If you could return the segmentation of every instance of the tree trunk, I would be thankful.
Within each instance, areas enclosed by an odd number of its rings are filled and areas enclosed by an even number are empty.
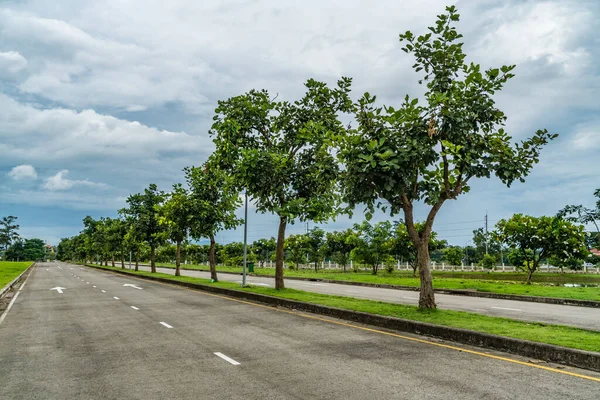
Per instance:
[[[176,246],[176,263],[175,276],[180,276],[180,255],[181,241],[177,241]]]
[[[346,263],[344,263],[343,266],[343,272],[346,273]]]
[[[528,275],[526,283],[527,285],[531,285],[532,281],[532,277],[535,270],[534,268],[528,268]]]
[[[413,277],[416,277],[416,273],[418,265],[418,261],[416,258],[411,264],[411,266],[413,270]]]
[[[418,263],[420,279],[420,285],[419,308],[428,309],[435,309],[436,307],[435,299],[432,280],[432,276],[430,268],[430,264],[429,247],[428,249],[429,242],[428,238],[423,238],[418,245],[417,259]]]
[[[108,259],[105,258],[104,263],[105,266],[108,266]]]
[[[139,248],[136,252],[135,269],[135,271],[138,271],[139,261],[139,255],[140,253]]]
[[[115,267],[115,260],[114,253],[112,253],[111,256],[111,261],[112,267]]]
[[[318,265],[316,261],[314,263],[315,272],[318,272]]]
[[[284,262],[284,253],[285,231],[287,223],[286,217],[280,217],[280,220],[278,232],[276,252],[276,260],[275,283],[275,289],[284,289],[284,268],[283,270]]]
[[[123,270],[125,267],[124,255],[124,251],[125,250],[121,249],[121,265]]]
[[[153,246],[151,246],[151,273],[156,273],[155,256],[155,247]]]
[[[216,245],[215,243],[215,239],[213,235],[212,236],[211,234],[210,239],[209,260],[211,279],[217,282],[218,280],[216,269],[215,250]]]

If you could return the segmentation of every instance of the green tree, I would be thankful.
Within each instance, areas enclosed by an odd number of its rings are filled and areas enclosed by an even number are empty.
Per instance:
[[[392,251],[396,258],[407,261],[411,264],[413,271],[413,276],[416,276],[418,265],[417,249],[410,237],[406,224],[402,221],[400,221],[395,223],[395,229],[393,241],[393,247]],[[431,252],[442,249],[446,247],[446,240],[437,240],[437,233],[432,231],[429,238],[429,251]],[[420,222],[415,222],[415,227],[418,232],[422,232],[424,228],[424,223]]]
[[[190,232],[192,237],[197,240],[204,237],[208,237],[210,241],[209,258],[211,277],[214,281],[218,280],[216,269],[216,244],[215,237],[218,232],[222,230],[232,229],[239,225],[242,221],[236,217],[235,211],[241,204],[239,197],[232,180],[227,174],[216,165],[215,161],[212,157],[202,168],[188,167],[184,169],[187,182],[189,186],[193,210],[193,218]]]
[[[172,191],[166,196],[166,200],[160,208],[160,223],[165,226],[169,239],[175,242],[176,247],[175,262],[176,260],[175,276],[180,276],[181,244],[188,236],[190,230],[194,223],[194,206],[191,195],[181,184],[175,184]]]
[[[46,253],[45,244],[43,240],[36,238],[26,239],[23,246],[23,260],[33,261],[43,259]]]
[[[461,37],[454,25],[460,19],[454,6],[449,6],[426,35],[415,37],[410,31],[400,35],[400,41],[405,43],[403,50],[415,56],[414,70],[425,74],[420,83],[426,82],[425,104],[420,106],[418,100],[407,97],[399,109],[375,106],[376,98],[367,93],[358,101],[356,117],[359,127],[348,131],[348,135],[341,141],[340,158],[346,167],[345,180],[346,196],[351,207],[364,202],[371,214],[376,206],[390,210],[392,215],[402,212],[411,239],[417,248],[420,277],[419,308],[436,308],[430,266],[429,241],[434,220],[439,210],[447,200],[453,200],[463,193],[469,191],[469,182],[475,178],[488,178],[494,173],[504,184],[509,185],[516,180],[523,180],[537,161],[542,146],[555,137],[544,130],[537,131],[532,138],[515,145],[502,127],[506,117],[496,106],[493,97],[512,76],[513,65],[482,71],[479,64],[466,64]],[[423,231],[419,232],[415,227],[413,209],[417,202],[424,202],[428,209]]]
[[[598,246],[600,242],[600,229],[599,225],[600,219],[600,188],[595,190],[594,195],[597,198],[595,208],[587,208],[582,205],[568,205],[558,212],[557,216],[572,222],[576,222],[585,225],[593,224],[596,229],[595,235],[590,235],[591,240],[588,240],[588,250],[592,248],[590,245]]]
[[[119,210],[119,214],[124,218],[125,223],[126,233],[123,240],[125,249],[135,254],[135,271],[139,270],[140,253],[144,242],[144,238],[140,219],[141,215],[141,206],[142,198],[141,194],[130,195],[127,201],[130,206]]]
[[[387,221],[379,222],[372,226],[368,221],[364,221],[360,224],[355,224],[353,228],[357,233],[354,242],[355,247],[352,253],[353,257],[358,261],[371,267],[373,275],[377,275],[378,267],[384,262],[386,262],[393,248],[393,230],[391,222]]]
[[[271,259],[271,255],[276,249],[276,242],[275,238],[271,237],[270,239],[264,239],[264,238],[257,240],[252,243],[252,247],[254,254],[256,254],[260,267],[264,267],[265,262]]]
[[[308,239],[307,246],[308,244],[308,260],[313,263],[315,272],[318,272],[318,265],[322,262],[326,255],[327,247],[326,249],[325,232],[316,226],[309,231],[307,235]]]
[[[127,224],[123,219],[117,218],[105,218],[107,240],[111,255],[112,265],[114,268],[115,264],[115,253],[119,254],[120,261],[122,269],[126,268],[124,262],[125,242],[125,237],[127,233]]]
[[[516,214],[507,220],[500,220],[496,225],[496,236],[511,247],[519,250],[522,264],[514,266],[524,268],[528,273],[527,284],[531,284],[533,274],[538,268],[541,261],[547,258],[553,258],[563,263],[572,258],[583,259],[586,252],[584,241],[585,234],[582,226],[577,226],[561,218],[543,216],[538,218],[521,214]]]
[[[221,250],[220,253],[225,264],[231,266],[243,266],[243,253],[244,247],[243,242],[230,242],[232,243],[225,244]],[[247,262],[251,261],[254,256],[253,254],[247,254]]]
[[[444,249],[444,255],[449,264],[457,266],[458,265],[462,265],[462,261],[464,257],[464,253],[463,249],[459,246],[451,246]]]
[[[22,261],[26,260],[25,256],[24,247],[24,240],[21,238],[17,238],[19,239],[14,240],[12,244],[8,247],[4,253],[5,260],[16,261]]]
[[[311,79],[306,82],[307,93],[296,102],[275,101],[266,90],[254,90],[218,103],[211,132],[216,146],[216,155],[221,164],[233,176],[239,188],[244,188],[255,203],[258,211],[275,213],[280,218],[277,239],[275,285],[276,289],[284,289],[283,272],[285,231],[287,225],[297,219],[302,220],[325,221],[338,212],[339,196],[336,187],[339,168],[331,149],[330,139],[344,131],[343,125],[338,118],[338,113],[352,110],[352,103],[349,97],[351,79],[343,78],[333,90],[325,84]]]
[[[74,245],[75,243],[74,238],[62,238],[57,246],[56,258],[61,261],[75,260],[75,256]]]
[[[12,216],[5,216],[0,221],[0,252],[4,252],[13,242],[17,241],[20,237],[18,233],[19,225],[15,223],[18,217]]]
[[[304,259],[308,251],[309,247],[308,241],[309,241],[308,235],[304,234],[298,234],[294,235],[290,235],[285,241],[285,248],[290,258],[295,264],[295,268],[298,269],[300,264]]]
[[[107,266],[106,251],[106,233],[104,227],[103,219],[97,220],[94,219],[90,216],[86,216],[83,220],[84,228],[82,232],[83,239],[82,248],[84,261],[91,260],[99,260],[102,265],[102,261]]]
[[[336,231],[327,233],[326,240],[327,254],[337,263],[343,266],[344,273],[346,271],[346,267],[350,260],[350,255],[355,246],[355,233],[351,228],[343,231]]]
[[[500,242],[494,239],[492,232],[485,232],[483,227],[473,230],[473,242],[475,246],[475,254],[471,262],[479,263],[483,259],[486,254],[486,249],[488,254],[492,255],[496,260],[500,260]]]
[[[165,241],[165,233],[164,226],[159,223],[160,213],[160,207],[164,200],[165,194],[157,189],[157,184],[150,184],[148,188],[143,191],[145,193],[130,195],[127,200],[130,210],[136,217],[138,221],[137,228],[141,236],[150,248],[151,273],[156,273],[156,268],[155,258],[156,254],[156,248]]]
[[[492,269],[495,267],[497,260],[493,255],[489,254],[484,254],[484,255],[480,261],[479,264],[483,267],[487,269]]]

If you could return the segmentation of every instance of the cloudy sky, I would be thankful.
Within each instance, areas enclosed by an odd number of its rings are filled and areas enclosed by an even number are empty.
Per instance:
[[[333,83],[342,75],[353,77],[354,98],[366,91],[376,94],[385,104],[397,105],[406,94],[420,94],[412,58],[401,51],[398,34],[407,30],[422,34],[451,0],[398,1],[320,0],[291,1],[263,0],[196,1],[192,0],[52,0],[3,0],[0,4],[0,215],[18,215],[23,237],[40,237],[52,243],[79,232],[83,216],[113,216],[129,193],[140,191],[152,181],[165,190],[183,179],[182,167],[201,164],[214,148],[207,132],[217,101],[256,88],[265,88],[290,101],[303,94],[303,81],[311,77]],[[600,36],[600,1],[587,0],[467,0],[455,2],[461,15],[460,30],[464,35],[468,61],[480,62],[484,68],[516,63],[515,77],[496,100],[508,117],[507,129],[515,139],[523,138],[544,127],[561,137],[545,149],[540,162],[525,184],[516,184],[508,190],[494,179],[473,182],[472,192],[443,207],[434,229],[452,243],[465,245],[472,229],[482,225],[486,209],[491,223],[515,213],[553,214],[567,203],[592,204],[592,192],[600,186]],[[249,239],[276,235],[275,217],[250,213]],[[351,220],[343,216],[325,229],[344,228],[361,219],[359,214]],[[220,241],[241,240],[241,231],[221,234]],[[306,228],[301,223],[289,228],[290,234]]]

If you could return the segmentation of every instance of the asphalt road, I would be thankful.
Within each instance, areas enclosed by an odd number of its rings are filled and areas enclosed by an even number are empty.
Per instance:
[[[436,300],[439,308],[444,309],[472,312],[521,320],[566,325],[600,331],[600,309],[596,308],[568,306],[529,302],[440,294],[436,294]],[[415,291],[378,288],[319,282],[304,281],[285,279],[285,287],[319,293],[376,300],[394,303],[417,305],[419,293]],[[274,279],[269,277],[247,276],[247,284],[274,287]],[[182,275],[211,279],[208,272],[188,270],[181,270]],[[236,274],[218,273],[219,280],[237,282],[241,283],[241,276]],[[169,274],[174,274],[174,269],[158,267],[156,271]],[[140,266],[140,269],[149,271],[150,267]]]
[[[164,284],[145,281],[63,263],[41,264],[34,269],[0,327],[0,399],[359,399],[566,399],[600,399],[600,374],[571,368],[554,369],[552,365],[528,363],[526,359],[464,346],[442,347],[444,343],[413,335],[397,334],[319,316],[269,307]]]

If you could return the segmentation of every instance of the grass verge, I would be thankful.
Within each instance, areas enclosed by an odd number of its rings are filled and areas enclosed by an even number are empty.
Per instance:
[[[480,314],[446,310],[420,311],[417,307],[362,299],[313,293],[292,289],[277,290],[264,287],[242,287],[238,284],[230,282],[220,282],[212,283],[206,279],[182,276],[178,277],[167,274],[142,271],[136,271],[125,271],[134,275],[154,276],[168,279],[174,281],[188,282],[246,291],[333,307],[423,322],[493,334],[595,352],[600,352],[600,332],[592,331],[559,325],[526,322],[505,318],[486,316]],[[109,270],[123,271],[119,268],[108,267],[100,267]]]
[[[32,264],[31,262],[16,262],[0,261],[0,289],[2,289]]]
[[[433,280],[434,288],[439,289],[457,289],[504,294],[522,295],[570,299],[600,301],[600,287],[571,287],[555,286],[544,283],[535,283],[528,285],[518,281],[494,280],[501,273],[497,273],[486,279],[472,279],[447,277],[434,274]],[[317,272],[306,270],[285,270],[285,277],[298,277],[333,280],[414,287],[419,287],[420,283],[419,279],[406,274],[396,272],[390,273],[383,271],[377,275],[373,275],[369,272],[342,272],[323,270]],[[255,268],[255,274],[263,276],[274,276],[274,268]],[[241,273],[241,267],[219,267],[218,272],[224,272]],[[196,269],[207,270],[206,266],[185,265],[185,269]],[[172,268],[172,265],[164,264],[162,266]]]

